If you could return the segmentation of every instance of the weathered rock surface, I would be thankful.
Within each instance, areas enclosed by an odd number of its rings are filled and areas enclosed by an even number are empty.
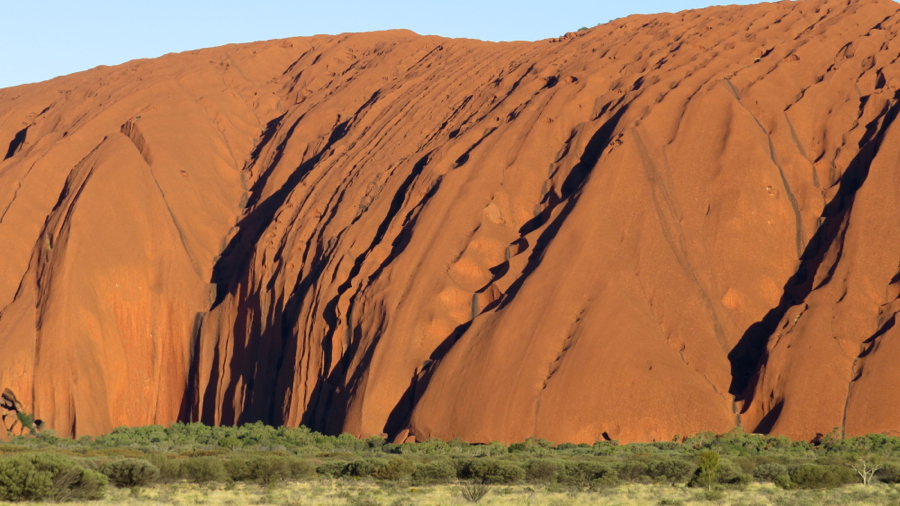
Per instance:
[[[386,433],[393,438],[521,441],[530,435],[555,441],[650,440],[735,427],[806,439],[841,425],[849,434],[900,433],[900,332],[893,326],[900,307],[900,126],[894,121],[900,108],[900,5],[888,0],[807,0],[630,17],[550,41],[498,43],[425,37],[403,31],[291,39],[209,49],[97,69],[32,85],[0,90],[0,142],[7,152],[0,165],[0,387],[11,387],[47,426],[67,435],[98,434],[114,427],[185,420],[230,424],[260,420],[365,436]]]

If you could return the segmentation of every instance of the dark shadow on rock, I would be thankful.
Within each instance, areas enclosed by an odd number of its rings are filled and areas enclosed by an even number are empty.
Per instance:
[[[863,343],[864,347],[858,358],[864,358],[870,355],[875,350],[877,341],[896,325],[896,315],[891,315],[883,325],[870,337]]]
[[[245,273],[259,240],[272,221],[275,215],[293,191],[331,150],[334,145],[345,136],[351,126],[377,98],[379,93],[375,92],[371,98],[348,119],[334,126],[328,140],[320,150],[293,170],[283,185],[262,201],[258,201],[263,190],[280,161],[287,143],[303,117],[298,118],[291,126],[279,145],[272,160],[251,189],[251,196],[248,202],[248,212],[238,223],[239,232],[231,240],[214,266],[212,280],[217,286],[216,299],[212,308],[220,304],[226,295],[234,290],[237,283]],[[269,143],[275,135],[275,131],[282,120],[282,116],[269,123],[267,130],[264,134],[261,143]],[[262,148],[258,146],[254,151],[256,157],[260,156]]]
[[[393,440],[409,422],[410,416],[413,408],[417,381],[418,377],[414,374],[410,380],[410,384],[390,413],[383,428],[383,432],[388,434],[388,441]]]
[[[413,410],[426,390],[440,361],[447,355],[452,348],[471,326],[472,320],[460,325],[447,337],[439,344],[429,357],[428,365],[423,370],[420,375],[414,375],[408,388],[393,409],[384,428],[384,432],[388,433],[391,439],[409,425]]]
[[[766,414],[753,431],[755,433],[761,433],[765,434],[770,433],[781,414],[783,407],[783,401],[778,403]]]
[[[625,112],[625,106],[600,127],[590,139],[578,163],[574,166],[562,186],[562,193],[557,197],[553,191],[544,197],[551,202],[540,214],[520,229],[520,234],[524,235],[523,231],[533,231],[543,224],[536,226],[537,220],[547,220],[556,204],[566,201],[565,207],[537,241],[535,248],[522,274],[513,284],[503,297],[491,303],[479,313],[501,308],[514,297],[524,280],[540,263],[545,248],[552,240],[578,200],[579,192],[613,136],[615,129]],[[419,378],[415,378],[401,399],[391,412],[385,431],[392,437],[409,424],[409,420],[416,405],[428,386],[441,361],[472,325],[472,320],[460,325],[436,347],[430,358],[431,364]],[[490,270],[495,278],[504,276],[510,267],[507,261]],[[527,242],[523,237],[513,243],[510,247],[527,247]]]
[[[842,253],[838,251],[838,259],[820,284],[813,286],[814,278],[828,251],[833,247],[842,247],[844,225],[852,210],[856,193],[866,180],[871,164],[878,152],[888,129],[900,112],[900,92],[896,92],[893,101],[871,122],[866,126],[866,132],[859,143],[859,152],[842,175],[836,195],[825,207],[822,214],[824,221],[809,242],[801,256],[799,266],[784,286],[779,303],[758,322],[751,325],[728,355],[731,366],[732,381],[728,391],[744,402],[745,409],[751,404],[759,376],[758,371],[767,358],[766,351],[769,338],[776,332],[779,323],[790,308],[804,301],[810,293],[828,282]],[[861,110],[866,103],[861,101]]]
[[[395,223],[414,183],[420,178],[431,156],[430,151],[419,159],[395,192],[388,210],[381,222],[369,246],[357,256],[346,281],[339,286],[336,295],[325,305],[322,314],[328,330],[320,342],[325,351],[326,363],[323,370],[332,372],[326,377],[319,378],[318,383],[322,386],[310,397],[306,411],[309,415],[304,422],[310,427],[326,433],[341,433],[349,406],[361,386],[381,337],[377,335],[373,336],[365,349],[361,351],[362,331],[358,326],[353,328],[349,342],[340,362],[333,365],[329,362],[334,334],[340,324],[337,309],[340,297],[350,289],[361,271],[364,262],[375,248],[383,242],[391,224]],[[421,211],[440,188],[439,178],[418,204],[402,218],[402,229],[392,242],[390,253],[367,279],[368,284],[374,282],[381,274],[406,248],[411,240]],[[359,361],[348,378],[350,362],[357,358]],[[350,308],[357,308],[357,294],[350,299]],[[347,318],[346,325],[352,325],[351,320]]]
[[[221,366],[218,346],[213,350],[214,358],[209,381],[201,392],[195,379],[189,380],[183,406],[190,406],[191,419],[210,423],[218,417],[220,424],[234,424],[258,421],[276,425],[284,424],[284,407],[291,389],[290,382],[285,382],[284,359],[296,351],[297,341],[291,329],[299,312],[299,305],[294,301],[273,300],[268,314],[253,314],[263,307],[258,293],[245,289],[234,324],[231,354],[228,366]],[[353,116],[335,126],[324,146],[290,173],[282,186],[260,201],[260,195],[281,160],[286,144],[302,119],[296,120],[289,128],[276,148],[272,159],[251,189],[253,195],[248,204],[248,210],[238,224],[239,230],[226,246],[213,268],[212,282],[216,284],[216,296],[211,310],[221,304],[229,293],[235,293],[249,267],[261,238],[293,191],[344,136],[378,96],[377,91]],[[265,146],[274,140],[283,120],[282,116],[270,121],[250,161],[257,161]],[[191,368],[195,375],[198,369],[199,345],[195,347]],[[322,264],[331,252],[317,248],[316,256]],[[313,267],[311,275],[317,276],[323,266],[312,260]],[[307,289],[315,282],[299,283],[294,292]],[[239,415],[231,400],[239,400],[241,409]],[[228,399],[219,407],[220,398]],[[269,324],[263,331],[263,320]],[[202,398],[202,410],[197,406]]]
[[[26,127],[21,130],[17,132],[13,139],[8,146],[8,150],[4,158],[4,160],[8,159],[15,155],[24,143],[26,139],[28,127]]]
[[[627,110],[627,106],[623,106],[593,134],[580,158],[579,162],[573,167],[561,186],[561,192],[557,203],[565,202],[564,207],[556,217],[544,230],[535,243],[534,248],[521,275],[512,284],[503,296],[498,308],[501,309],[512,301],[525,281],[541,263],[546,249],[558,233],[561,227],[579,200],[580,191],[591,173],[595,168],[601,156],[610,143],[619,122]],[[522,226],[520,230],[521,235],[537,230],[551,214],[554,206],[547,206],[541,214]]]

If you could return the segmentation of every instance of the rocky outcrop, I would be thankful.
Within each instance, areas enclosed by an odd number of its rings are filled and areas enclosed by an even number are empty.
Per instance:
[[[23,422],[22,418],[25,418],[24,422],[34,422],[27,418],[27,414],[24,407],[12,391],[8,389],[4,389],[0,398],[0,430],[0,440],[6,441],[13,432],[18,426],[20,434],[27,428],[33,429],[33,424],[29,427],[24,426],[28,424]]]
[[[97,434],[113,427],[188,420],[227,425],[257,420],[401,440],[448,439],[519,441],[532,436],[560,442],[663,440],[704,430],[744,429],[807,438],[840,426],[849,434],[900,431],[892,342],[900,276],[900,220],[893,210],[898,184],[898,5],[888,0],[807,0],[630,17],[549,41],[498,43],[425,37],[402,31],[292,39],[202,50],[84,72],[38,84],[0,90],[0,142],[11,144],[0,166],[0,235],[7,246],[0,269],[0,384],[25,393],[46,425],[66,435]]]

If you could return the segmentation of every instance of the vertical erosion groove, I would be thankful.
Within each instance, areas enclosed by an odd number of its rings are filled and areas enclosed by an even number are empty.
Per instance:
[[[620,121],[628,109],[627,104],[621,106],[614,114],[599,127],[588,142],[579,160],[573,167],[561,186],[561,194],[557,204],[565,202],[563,208],[553,220],[541,233],[535,242],[534,248],[521,274],[511,285],[503,296],[498,308],[500,310],[507,306],[515,297],[528,277],[535,271],[542,261],[546,250],[579,200],[582,188],[615,134]],[[552,206],[522,226],[519,231],[522,237],[540,228],[553,210]]]
[[[850,163],[841,177],[839,188],[834,197],[826,206],[822,214],[824,221],[804,249],[799,267],[783,287],[782,294],[778,305],[770,310],[762,319],[749,327],[728,356],[731,363],[732,379],[729,391],[744,403],[745,408],[752,402],[756,385],[759,378],[759,368],[766,359],[765,354],[768,341],[789,308],[804,301],[813,290],[828,283],[840,258],[840,254],[823,281],[817,286],[813,286],[815,275],[829,250],[833,248],[842,248],[844,227],[852,211],[855,195],[865,182],[872,162],[878,153],[887,131],[900,111],[900,91],[877,117],[866,126],[866,131],[859,143],[859,153]],[[774,424],[778,414],[766,417],[756,430],[763,430]]]
[[[338,364],[330,363],[331,352],[325,354],[326,361],[317,385],[317,394],[311,397],[305,411],[314,415],[310,426],[326,430],[343,426],[346,418],[346,401],[355,393],[370,362],[380,339],[380,332],[375,329],[369,331],[374,335],[373,340],[365,349],[351,377],[347,377],[350,360],[356,357],[362,344],[359,339],[353,339],[352,330],[348,330],[351,338]],[[393,199],[370,244],[355,260],[352,268],[345,281],[338,287],[336,295],[325,305],[322,316],[328,329],[322,341],[323,349],[330,350],[338,324],[337,306],[342,296],[349,290],[360,273],[364,263],[374,249],[384,241],[388,229],[402,209],[404,203],[408,200],[411,188],[421,175],[431,156],[430,152],[423,156],[414,164],[406,178],[402,181],[394,195]],[[391,251],[388,256],[368,279],[368,284],[375,280],[386,266],[401,253],[415,224],[408,215],[404,226],[393,243]],[[344,385],[340,400],[336,398],[336,387]],[[437,183],[423,200],[427,201],[437,189]],[[356,293],[350,300],[350,307],[355,306]]]

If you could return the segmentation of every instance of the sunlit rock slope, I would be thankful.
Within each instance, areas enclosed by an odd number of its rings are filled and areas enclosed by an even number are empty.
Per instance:
[[[746,429],[806,438],[843,426],[848,434],[900,431],[900,330],[894,327],[900,291],[900,99],[900,4],[887,0],[807,0],[630,17],[549,41],[498,43],[426,37],[405,31],[322,36],[228,46],[136,61],[0,91],[0,388],[7,387],[48,426],[65,435],[100,434],[116,426],[187,421],[232,424],[258,420],[403,441],[433,438],[515,442],[532,436],[560,442],[663,440],[704,430]]]

